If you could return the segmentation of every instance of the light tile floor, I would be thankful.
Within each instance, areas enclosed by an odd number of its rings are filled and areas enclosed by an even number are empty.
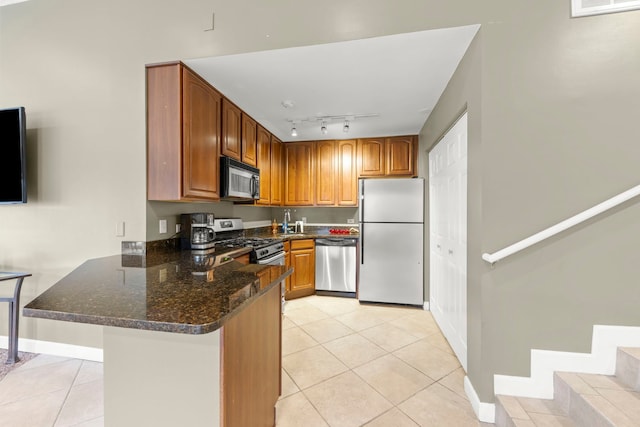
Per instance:
[[[362,305],[355,299],[313,296],[286,302],[283,324],[283,356],[282,395],[276,407],[277,427],[352,426],[384,427],[423,426],[482,426],[477,420],[463,390],[464,372],[428,311],[394,306]],[[102,363],[40,355],[11,372],[0,381],[0,425],[15,427],[92,427],[103,426],[103,376]]]
[[[398,426],[490,426],[477,420],[463,389],[464,372],[429,311],[397,306],[360,304],[354,299],[312,296],[286,302],[283,328],[283,360],[282,395],[276,407],[277,427],[322,426],[340,427],[359,426],[377,427]]]

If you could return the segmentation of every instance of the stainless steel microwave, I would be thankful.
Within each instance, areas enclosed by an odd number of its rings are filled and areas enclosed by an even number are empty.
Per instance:
[[[220,164],[221,176],[220,184],[221,186],[221,197],[227,199],[243,200],[254,199],[259,199],[260,181],[260,171],[256,168],[233,159],[226,156],[221,156]]]

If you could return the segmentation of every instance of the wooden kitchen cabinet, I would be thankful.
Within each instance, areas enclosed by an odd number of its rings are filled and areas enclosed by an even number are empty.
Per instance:
[[[147,198],[151,200],[172,201],[212,201],[219,200],[219,158],[220,120],[222,96],[215,89],[179,61],[165,64],[150,65],[146,67],[147,101]]]
[[[241,115],[241,158],[243,162],[252,166],[257,167],[257,122],[243,112]]]
[[[337,161],[336,169],[337,191],[337,195],[336,206],[358,206],[358,187],[357,182],[358,178],[357,171],[357,140],[343,140],[336,143]]]
[[[273,206],[280,206],[282,203],[283,181],[282,176],[283,172],[282,149],[282,143],[279,139],[272,135],[271,138],[271,183],[270,204]]]
[[[241,162],[241,131],[242,127],[241,122],[241,110],[227,99],[223,97],[222,104],[222,129],[221,150],[221,154],[235,159]]]
[[[260,198],[255,203],[259,205],[271,205],[271,179],[272,175],[271,166],[271,134],[261,126],[258,125],[257,130],[257,167],[260,171]]]
[[[290,265],[294,270],[290,278],[290,284],[285,294],[285,299],[293,299],[305,296],[313,295],[315,292],[315,243],[313,239],[305,239],[301,240],[291,240]]]
[[[281,327],[281,286],[275,286],[239,314],[231,319],[223,326],[221,336],[221,427],[271,426],[275,425],[275,405],[281,393]]]
[[[336,163],[337,157],[336,142],[332,140],[326,140],[316,142],[315,159],[316,173],[315,204],[318,206],[332,206],[336,205],[337,186],[336,177]]]
[[[295,142],[283,144],[284,174],[284,206],[314,206],[314,182],[315,184],[314,164],[315,142]]]
[[[385,175],[390,176],[416,176],[417,142],[417,138],[413,136],[400,136],[394,137],[386,138],[385,143],[386,155],[386,168]]]
[[[385,142],[384,138],[370,138],[358,140],[359,177],[380,177],[385,175]]]

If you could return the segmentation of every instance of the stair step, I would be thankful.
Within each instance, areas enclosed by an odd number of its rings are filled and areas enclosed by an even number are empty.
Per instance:
[[[640,392],[640,348],[618,348],[617,354],[616,371],[616,375],[620,380],[633,389]]]
[[[508,396],[496,396],[496,410],[495,425],[498,427],[535,427],[539,426],[576,427],[580,425],[574,423],[564,412],[559,404],[553,400],[528,398]]]
[[[640,394],[614,376],[557,372],[554,376],[554,399],[566,414],[579,426],[592,427],[628,427],[640,425]]]

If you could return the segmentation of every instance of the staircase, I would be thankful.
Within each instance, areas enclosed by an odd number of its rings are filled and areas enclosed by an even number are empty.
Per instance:
[[[498,395],[496,401],[495,423],[497,427],[531,427],[552,426],[567,427],[571,426],[584,427],[617,427],[640,426],[640,348],[617,348],[616,369],[614,376],[603,375],[560,372],[554,373],[554,399],[540,399]]]

